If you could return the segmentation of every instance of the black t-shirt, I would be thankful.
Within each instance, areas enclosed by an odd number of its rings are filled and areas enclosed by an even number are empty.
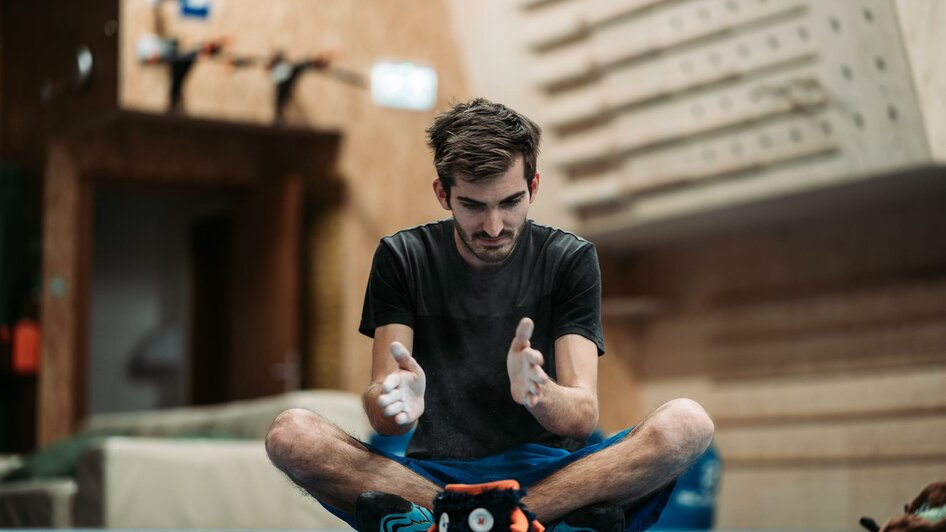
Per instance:
[[[512,400],[505,360],[518,323],[525,316],[536,322],[531,345],[545,356],[544,370],[555,380],[554,340],[566,334],[580,334],[596,344],[599,356],[604,352],[600,313],[600,274],[594,245],[570,233],[527,221],[512,254],[499,268],[480,272],[470,269],[456,248],[452,218],[399,232],[382,240],[375,253],[364,304],[360,332],[372,338],[377,327],[394,323],[410,326],[415,334],[412,353],[427,375],[424,410],[406,453],[413,458],[470,459],[497,453],[523,443],[538,443],[574,450],[585,443],[547,432],[525,408]]]

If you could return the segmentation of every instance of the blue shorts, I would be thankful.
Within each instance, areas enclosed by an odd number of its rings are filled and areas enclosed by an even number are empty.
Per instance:
[[[377,448],[369,444],[363,444],[373,453],[390,458],[441,487],[450,484],[474,484],[506,479],[516,479],[522,488],[527,489],[570,463],[601,450],[623,439],[632,429],[628,429],[600,442],[587,446],[575,452],[537,444],[525,444],[501,453],[473,460],[425,460],[402,457]],[[656,522],[667,503],[673,488],[672,484],[655,493],[626,514],[626,531],[645,530]],[[319,501],[327,510],[357,529],[354,516]]]

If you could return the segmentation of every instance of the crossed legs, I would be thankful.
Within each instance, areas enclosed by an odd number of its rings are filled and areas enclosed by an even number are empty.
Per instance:
[[[663,405],[652,413],[620,442],[568,465],[530,488],[525,502],[542,522],[551,522],[574,510],[593,503],[607,501],[629,507],[670,483],[701,455],[710,444],[714,428],[711,420],[699,404],[687,399],[676,399]],[[267,436],[266,449],[273,463],[296,483],[318,499],[349,513],[353,513],[354,503],[360,493],[373,490],[397,494],[421,506],[429,507],[440,487],[398,463],[370,452],[359,442],[316,414],[302,409],[293,409],[279,414]]]
[[[396,494],[416,504],[429,508],[440,487],[397,462],[371,452],[360,442],[317,414],[303,409],[290,409],[278,415],[266,437],[266,449],[271,461],[295,483],[321,501],[353,515],[355,501],[360,494],[367,491],[379,491]]]
[[[714,430],[713,424],[703,408],[696,402],[688,399],[676,399],[661,406],[652,413],[621,441],[570,464],[531,487],[524,503],[538,515],[541,522],[551,522],[574,510],[590,504],[608,501],[628,509],[670,483],[686,470],[707,448],[711,442]]]

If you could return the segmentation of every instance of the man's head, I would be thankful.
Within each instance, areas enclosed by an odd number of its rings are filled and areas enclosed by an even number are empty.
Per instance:
[[[439,116],[428,130],[429,143],[433,150],[438,177],[432,185],[443,208],[453,211],[457,249],[466,262],[476,269],[498,265],[507,259],[514,250],[525,223],[529,207],[538,189],[539,175],[535,168],[541,129],[530,120],[504,106],[480,98],[470,102],[456,105],[449,111]]]
[[[540,127],[526,117],[504,106],[482,98],[477,98],[465,103],[460,103],[438,116],[427,130],[428,144],[434,153],[434,163],[438,177],[447,194],[448,204],[451,196],[451,189],[458,179],[474,183],[494,179],[505,173],[512,165],[517,156],[521,155],[523,163],[523,178],[530,189],[535,170],[541,135]]]

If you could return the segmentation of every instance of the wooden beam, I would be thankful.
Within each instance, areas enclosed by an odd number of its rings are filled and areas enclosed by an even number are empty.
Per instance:
[[[88,257],[90,238],[89,231],[93,200],[90,187],[82,179],[74,156],[62,141],[51,141],[49,149],[45,173],[43,248],[43,286],[41,298],[41,312],[43,327],[42,365],[39,380],[37,441],[40,446],[70,435],[85,408],[84,373],[81,369],[85,361],[88,300]]]

